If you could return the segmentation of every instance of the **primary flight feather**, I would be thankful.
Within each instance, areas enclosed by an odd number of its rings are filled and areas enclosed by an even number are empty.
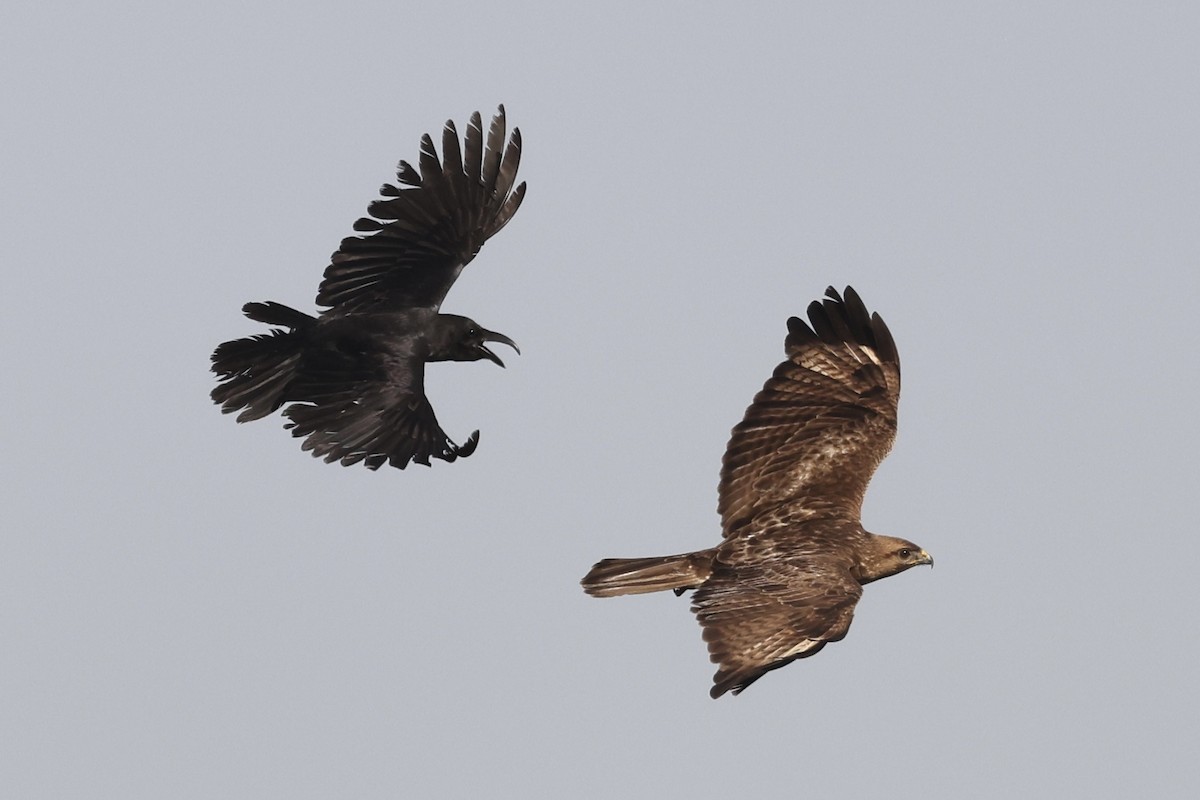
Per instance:
[[[402,469],[411,461],[429,466],[431,457],[449,461],[472,454],[478,441],[478,430],[458,445],[441,429],[424,390],[425,365],[430,362],[489,360],[503,367],[503,361],[485,345],[491,341],[518,348],[508,336],[485,329],[467,317],[440,313],[441,303],[461,272],[483,245],[511,219],[524,199],[526,184],[514,185],[521,152],[521,135],[515,127],[506,142],[506,113],[501,105],[485,134],[478,111],[472,115],[461,147],[453,121],[444,124],[440,162],[431,136],[423,135],[417,168],[402,160],[397,171],[398,185],[386,184],[353,229],[367,235],[347,237],[332,256],[317,293],[317,304],[328,307],[316,317],[273,302],[247,303],[242,310],[250,318],[276,327],[269,332],[227,342],[213,352],[212,367],[221,382],[210,394],[225,413],[239,412],[239,423],[264,417],[285,405],[286,426],[314,456],[348,465],[361,462],[373,470],[386,463]]]

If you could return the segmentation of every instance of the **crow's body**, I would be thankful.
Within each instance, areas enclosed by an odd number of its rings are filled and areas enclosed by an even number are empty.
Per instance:
[[[362,462],[374,470],[386,462],[401,469],[411,462],[429,465],[431,457],[451,461],[474,452],[478,431],[459,446],[442,431],[423,389],[426,362],[488,360],[504,365],[485,343],[497,342],[517,347],[507,336],[484,329],[468,317],[440,313],[440,304],[458,275],[483,244],[511,218],[523,199],[525,184],[513,188],[520,152],[520,135],[516,129],[504,148],[505,120],[502,106],[484,137],[478,113],[472,117],[461,152],[454,124],[448,122],[443,133],[443,161],[439,163],[430,136],[423,137],[419,172],[403,161],[397,173],[403,188],[385,185],[369,210],[373,218],[361,218],[354,227],[372,235],[346,238],[333,256],[318,293],[318,303],[331,307],[316,317],[274,302],[246,304],[244,311],[249,318],[278,327],[267,333],[223,343],[213,354],[213,369],[222,380],[211,395],[226,413],[240,411],[238,422],[262,418],[283,406],[288,427],[314,455],[346,465]]]

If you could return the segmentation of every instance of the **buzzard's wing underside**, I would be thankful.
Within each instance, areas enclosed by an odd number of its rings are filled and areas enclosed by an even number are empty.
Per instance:
[[[878,314],[869,314],[856,292],[848,286],[843,299],[831,286],[824,301],[813,302],[808,309],[809,323],[795,317],[789,319],[785,347],[787,355],[749,407],[742,422],[734,428],[723,460],[718,505],[725,537],[734,535],[760,512],[786,503],[815,513],[857,520],[863,496],[875,469],[889,451],[895,435],[900,384],[900,363],[892,336]]]
[[[842,639],[848,631],[862,589],[842,559],[826,556],[791,559],[765,553],[760,561],[735,567],[716,567],[712,576],[694,593],[692,609],[700,621],[711,658],[719,667],[710,694],[714,699],[729,691],[737,694],[767,672],[820,651],[826,643]]]

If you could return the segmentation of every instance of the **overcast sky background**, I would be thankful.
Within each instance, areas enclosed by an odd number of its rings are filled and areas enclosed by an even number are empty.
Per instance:
[[[1200,277],[1200,8],[1193,3],[786,3],[725,7],[692,3],[13,3],[0,26],[0,225],[5,253],[3,543],[0,559],[0,794],[10,798],[803,797],[1194,797],[1200,789],[1195,505]],[[586,598],[576,582],[597,558],[692,551],[719,540],[715,485],[728,432],[781,357],[785,322],[831,285],[853,285],[890,324],[905,364],[899,439],[866,498],[866,526],[920,542],[938,563],[868,587],[848,639],[715,703],[707,694],[713,669],[685,597]],[[452,438],[483,430],[472,458],[400,471],[329,466],[304,454],[275,418],[240,426],[210,403],[209,352],[221,341],[261,330],[238,310],[246,300],[277,300],[310,311],[327,258],[401,158],[416,159],[420,134],[503,102],[524,136],[525,206],[461,277],[444,307],[514,337],[523,349],[504,371],[486,363],[432,367],[428,393]]]

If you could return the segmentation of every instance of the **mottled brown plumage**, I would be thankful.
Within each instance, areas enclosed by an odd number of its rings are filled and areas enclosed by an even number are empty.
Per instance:
[[[701,623],[711,658],[719,667],[710,696],[740,692],[765,673],[815,653],[846,635],[863,585],[933,559],[908,540],[872,534],[861,527],[860,510],[868,482],[894,442],[900,384],[899,357],[890,332],[878,314],[870,314],[855,291],[848,286],[843,297],[830,286],[824,299],[808,306],[809,323],[795,317],[788,320],[787,359],[778,366],[732,433],[722,464],[718,509],[722,520],[723,542],[710,549],[675,556],[601,560],[582,581],[585,591],[599,597],[658,591],[696,589],[691,607]]]
[[[422,138],[418,169],[401,160],[397,174],[399,186],[386,184],[354,229],[369,235],[346,237],[331,258],[318,292],[317,304],[330,307],[316,318],[277,303],[248,303],[242,308],[249,318],[278,327],[264,334],[226,342],[214,351],[212,369],[221,379],[211,396],[225,413],[240,411],[238,422],[261,418],[290,403],[283,413],[294,436],[306,438],[302,448],[327,461],[348,465],[361,462],[373,470],[386,463],[401,469],[411,462],[429,465],[431,457],[451,461],[471,454],[479,440],[477,430],[460,446],[443,432],[423,389],[426,362],[488,360],[504,365],[484,343],[497,342],[517,348],[509,337],[484,329],[469,318],[440,313],[440,305],[465,265],[472,260],[485,241],[505,226],[522,203],[526,184],[513,187],[521,153],[521,135],[516,128],[505,146],[505,114],[501,105],[485,136],[478,112],[471,117],[462,149],[453,122],[448,121],[443,129],[441,162],[429,134]]]

